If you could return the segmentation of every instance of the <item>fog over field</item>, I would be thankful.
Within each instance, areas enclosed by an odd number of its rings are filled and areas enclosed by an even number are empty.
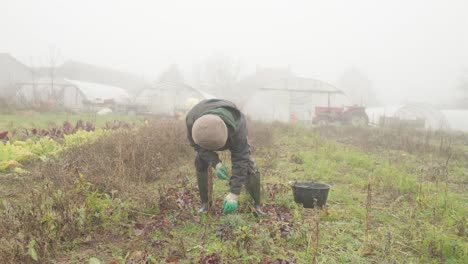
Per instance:
[[[468,0],[79,0],[0,0],[0,263],[80,263],[97,264],[150,263],[253,264],[432,263],[468,263]]]
[[[370,81],[378,101],[382,104],[395,104],[409,102],[424,102],[438,104],[449,104],[460,99],[463,89],[459,88],[463,83],[468,67],[468,2],[462,0],[440,1],[415,0],[375,1],[369,0],[347,1],[107,1],[3,0],[0,9],[0,52],[8,52],[27,65],[44,65],[50,49],[59,50],[62,60],[75,60],[131,72],[153,82],[169,65],[176,64],[183,70],[185,78],[190,81],[198,67],[214,56],[224,56],[239,65],[240,77],[254,72],[257,67],[289,67],[296,75],[319,79],[339,86],[343,73],[357,70]]]

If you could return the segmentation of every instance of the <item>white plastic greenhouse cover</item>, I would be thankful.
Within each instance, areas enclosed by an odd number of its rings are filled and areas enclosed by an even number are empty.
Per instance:
[[[378,125],[379,123],[380,117],[384,116],[391,117],[398,117],[401,119],[407,120],[424,119],[425,123],[427,129],[437,130],[440,129],[444,130],[446,129],[468,131],[468,110],[439,110],[427,104],[409,104],[405,105],[391,106],[383,107],[367,108],[366,112],[369,117],[370,123]]]
[[[455,130],[461,131],[468,132],[468,110],[443,110],[441,111],[445,116],[449,125],[450,129]]]
[[[399,108],[395,114],[395,116],[405,120],[409,120],[424,119],[425,121],[425,125],[426,129],[439,130],[444,130],[449,129],[448,123],[446,118],[444,114],[439,110],[427,104],[408,104]]]
[[[87,100],[94,101],[99,101],[112,99],[117,102],[121,103],[125,103],[130,101],[130,96],[123,88],[101,84],[81,81],[65,79],[68,82],[79,89],[83,94]]]
[[[369,118],[369,123],[372,125],[378,125],[381,117],[385,116],[386,117],[394,117],[396,111],[402,106],[400,105],[397,106],[393,106],[377,107],[367,107],[365,110]]]

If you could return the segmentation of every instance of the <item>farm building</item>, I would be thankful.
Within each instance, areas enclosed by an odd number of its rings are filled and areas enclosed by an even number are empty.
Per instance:
[[[274,121],[287,122],[295,120],[303,122],[311,122],[315,115],[315,107],[320,106],[335,106],[339,107],[351,104],[344,93],[330,84],[315,79],[295,77],[289,77],[273,81],[261,87],[253,95],[245,104],[243,108],[244,113],[254,120],[265,121],[269,122]]]
[[[22,106],[27,107],[39,107],[43,106],[51,108],[57,107],[77,111],[96,110],[101,105],[112,104],[129,104],[131,101],[130,95],[124,89],[107,85],[73,80],[63,79],[51,81],[50,79],[41,79],[37,81],[21,83],[16,93],[17,102]]]
[[[150,113],[154,114],[172,116],[176,115],[179,112],[185,112],[191,108],[196,103],[201,100],[206,99],[215,98],[215,97],[188,85],[179,83],[158,83],[154,89],[145,89],[140,92],[135,99],[135,103],[146,107]]]
[[[0,102],[2,101],[1,99],[8,100],[14,97],[15,91],[15,84],[19,82],[24,82],[32,80],[33,75],[32,71],[25,65],[16,59],[8,53],[0,53]]]
[[[294,78],[295,76],[289,67],[257,67],[254,73],[246,76],[237,83],[235,87],[236,95],[235,93],[235,98],[230,98],[237,105],[242,108],[249,99],[253,95],[260,89],[266,85],[278,80],[288,78]]]

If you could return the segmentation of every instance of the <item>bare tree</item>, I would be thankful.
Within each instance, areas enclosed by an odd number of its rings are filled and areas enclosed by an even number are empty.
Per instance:
[[[366,74],[361,71],[357,69],[350,69],[343,73],[341,77],[338,82],[338,87],[342,90],[349,96],[353,103],[362,105],[371,106],[379,105],[372,83],[366,75]]]
[[[29,108],[33,108],[37,107],[41,104],[40,99],[41,97],[39,93],[38,95],[38,87],[40,75],[40,73],[37,68],[35,63],[34,63],[32,58],[30,58],[30,68],[29,66],[31,76],[31,80],[32,98],[27,98],[27,92],[24,92],[24,90],[22,94],[20,89],[19,92],[18,97],[19,99],[21,104],[26,107]]]
[[[459,78],[458,91],[461,93],[457,100],[456,105],[457,107],[464,108],[468,108],[468,69],[464,70],[466,71],[463,71]]]
[[[166,70],[162,72],[159,76],[157,80],[158,83],[165,82],[180,83],[184,83],[185,81],[182,73],[179,68],[176,64],[173,64]]]
[[[58,67],[58,65],[62,58],[61,57],[60,50],[53,46],[49,48],[48,63],[48,74],[50,79],[51,99],[54,103],[58,102],[59,99],[60,101],[60,93],[61,93],[57,88],[56,90],[55,84]]]
[[[235,86],[239,78],[241,66],[239,62],[234,60],[228,56],[219,54],[215,54],[208,58],[205,64],[196,66],[193,71],[193,78],[197,85],[219,97],[229,99],[235,99],[236,95]]]
[[[31,58],[30,61],[29,73],[30,73],[29,81],[22,83],[17,92],[17,99],[22,107],[39,110],[49,110],[57,106],[57,103],[60,103],[62,99],[62,91],[58,88],[57,79],[58,66],[62,58],[58,49],[54,47],[50,47],[49,52],[45,59],[46,60],[40,60],[38,64],[42,66],[38,68]]]

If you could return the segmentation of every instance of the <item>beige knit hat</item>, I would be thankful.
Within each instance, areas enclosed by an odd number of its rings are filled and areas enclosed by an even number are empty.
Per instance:
[[[227,127],[223,120],[217,115],[208,114],[202,116],[195,121],[192,128],[192,137],[195,143],[204,149],[212,151],[220,149],[225,145],[227,141],[228,133]]]

